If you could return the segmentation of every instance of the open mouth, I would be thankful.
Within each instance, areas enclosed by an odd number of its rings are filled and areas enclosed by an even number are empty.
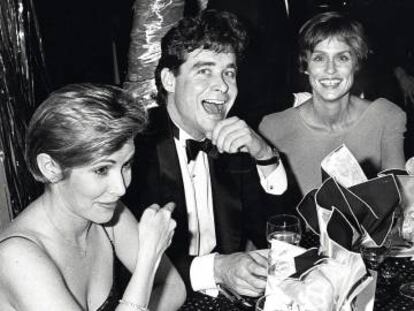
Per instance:
[[[327,87],[335,88],[336,87],[341,83],[341,79],[322,79],[319,81],[322,86]]]
[[[209,99],[207,100],[202,100],[202,105],[205,110],[207,113],[212,114],[224,115],[225,111],[225,101],[221,100],[213,100]]]

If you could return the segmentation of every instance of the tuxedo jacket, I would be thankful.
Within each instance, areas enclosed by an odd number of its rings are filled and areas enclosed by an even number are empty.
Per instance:
[[[189,275],[189,270],[193,257],[189,255],[189,248],[190,234],[188,230],[188,221],[183,180],[172,130],[171,122],[165,109],[161,108],[154,108],[150,113],[150,125],[147,131],[136,138],[136,150],[132,173],[132,180],[123,201],[139,219],[144,209],[152,203],[165,204],[171,201],[176,202],[176,207],[172,215],[177,224],[172,243],[167,250],[167,254],[181,275],[188,289],[191,290]],[[216,241],[216,248],[212,251],[227,254],[244,250],[247,239],[251,240],[259,248],[266,247],[265,231],[266,203],[266,195],[260,184],[257,170],[251,158],[245,154],[230,155],[221,153],[217,159],[209,158],[209,165],[212,190]]]

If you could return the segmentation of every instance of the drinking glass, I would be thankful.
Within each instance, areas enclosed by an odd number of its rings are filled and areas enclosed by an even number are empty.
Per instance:
[[[269,218],[267,222],[266,228],[266,232],[267,240],[271,247],[272,240],[276,240],[286,242],[294,245],[298,245],[301,239],[301,234],[302,234],[300,221],[299,218],[293,215],[285,214],[281,214],[279,215],[275,215]]]
[[[360,252],[365,264],[367,268],[371,270],[378,271],[381,265],[386,257],[388,250],[389,249],[385,246],[379,247],[371,247],[361,246],[360,248]]]
[[[266,235],[270,250],[268,256],[268,275],[280,279],[282,279],[291,273],[289,269],[290,261],[279,254],[280,250],[280,247],[271,244],[276,244],[276,241],[284,242],[295,245],[299,244],[301,237],[301,226],[299,218],[293,215],[283,214],[275,215],[269,218],[266,225]]]

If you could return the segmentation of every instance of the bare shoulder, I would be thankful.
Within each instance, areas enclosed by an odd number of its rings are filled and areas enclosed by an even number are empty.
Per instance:
[[[2,236],[0,244],[0,266],[5,269],[0,269],[0,279],[14,277],[19,274],[25,273],[25,271],[29,271],[33,272],[38,271],[43,268],[49,268],[56,269],[56,268],[52,260],[43,247],[33,238],[20,234],[18,235]]]
[[[0,296],[6,296],[11,305],[15,306],[20,310],[80,310],[78,303],[74,300],[72,295],[69,291],[61,271],[45,249],[29,238],[21,236],[10,236],[3,239],[0,245]]]

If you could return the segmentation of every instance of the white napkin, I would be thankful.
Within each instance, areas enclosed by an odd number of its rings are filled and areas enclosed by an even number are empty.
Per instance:
[[[268,276],[266,290],[266,294],[274,293],[277,299],[269,300],[267,306],[283,308],[286,303],[290,301],[298,305],[305,310],[320,311],[340,311],[351,310],[352,303],[357,303],[361,310],[368,311],[373,310],[373,304],[375,288],[375,279],[371,276],[367,276],[365,266],[360,255],[346,250],[337,244],[333,243],[330,247],[333,257],[331,258],[316,259],[315,265],[303,273],[294,281],[289,278],[297,272],[294,257],[303,254],[307,250],[284,242],[274,241],[268,256],[275,256],[273,261],[278,260],[279,269],[273,269]],[[271,257],[268,261],[272,261]]]
[[[347,188],[363,182],[367,181],[367,178],[365,174],[355,158],[346,145],[342,144],[342,145],[335,149],[322,160],[321,165],[322,169],[331,176],[335,178],[341,185]]]

